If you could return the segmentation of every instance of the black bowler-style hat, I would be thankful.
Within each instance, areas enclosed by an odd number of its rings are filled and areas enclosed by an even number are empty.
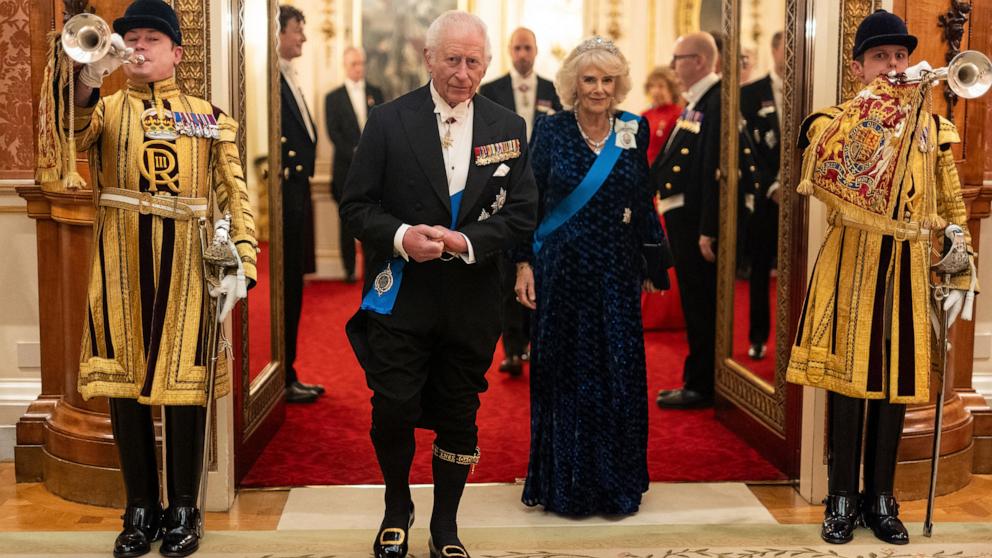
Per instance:
[[[910,54],[915,50],[918,41],[916,37],[908,33],[907,25],[900,17],[884,10],[880,9],[865,18],[860,24],[855,35],[855,45],[853,51],[853,58],[857,58],[865,53],[870,48],[883,45],[896,45],[906,47]]]
[[[169,36],[178,47],[182,45],[182,36],[177,15],[170,5],[162,0],[135,0],[126,10],[123,16],[113,21],[113,30],[121,36],[132,29],[145,28],[155,29]]]

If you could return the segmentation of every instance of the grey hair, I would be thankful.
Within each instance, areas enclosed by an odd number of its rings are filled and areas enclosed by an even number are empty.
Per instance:
[[[450,10],[445,12],[432,22],[426,32],[425,45],[429,58],[442,46],[442,38],[449,32],[456,29],[463,29],[468,26],[475,26],[483,36],[485,45],[484,53],[487,65],[491,60],[492,56],[487,26],[483,20],[476,15],[456,10]]]
[[[570,111],[575,106],[578,99],[578,85],[582,71],[591,66],[598,68],[615,79],[614,97],[611,103],[611,109],[623,102],[632,87],[629,64],[623,55],[618,49],[615,53],[605,48],[583,48],[584,43],[572,51],[564,61],[555,79],[554,85],[564,108]]]
[[[349,54],[353,52],[358,52],[364,57],[362,58],[366,57],[366,53],[365,49],[359,46],[348,46],[343,50],[342,57],[343,61]]]

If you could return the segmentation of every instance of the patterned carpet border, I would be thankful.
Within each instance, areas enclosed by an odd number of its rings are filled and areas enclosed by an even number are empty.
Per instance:
[[[932,540],[921,537],[919,524],[909,525],[913,543],[905,546],[886,545],[874,539],[869,531],[859,529],[853,542],[847,545],[826,545],[818,538],[818,525],[728,526],[652,526],[584,528],[462,529],[462,538],[475,558],[992,558],[992,523],[936,524]],[[195,556],[201,558],[368,558],[374,530],[282,531],[210,531]],[[108,555],[116,534],[109,532],[23,532],[19,533],[0,533],[0,556],[32,558],[44,556],[104,557]],[[414,528],[410,534],[412,558],[426,558],[427,530]]]

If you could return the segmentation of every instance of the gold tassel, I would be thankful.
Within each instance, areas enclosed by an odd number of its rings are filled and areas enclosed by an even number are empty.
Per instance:
[[[49,33],[48,63],[44,72],[39,104],[39,136],[35,178],[38,183],[48,183],[60,180],[61,174],[62,143],[59,135],[60,124],[57,120],[57,116],[60,112],[56,95],[57,83],[60,91],[63,73],[60,62],[59,33]]]
[[[812,181],[808,179],[803,179],[797,187],[797,192],[802,195],[808,196],[813,195],[815,190],[814,185]]]
[[[68,164],[66,173],[63,179],[63,185],[65,189],[70,191],[82,189],[86,187],[86,182],[78,172],[76,164],[76,149],[74,133],[75,129],[75,96],[74,77],[70,71],[69,80],[69,90],[68,99],[69,109],[68,132],[67,144],[68,148]]]

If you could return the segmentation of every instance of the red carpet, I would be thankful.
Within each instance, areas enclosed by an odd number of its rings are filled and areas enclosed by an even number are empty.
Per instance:
[[[344,336],[343,325],[360,303],[360,285],[320,281],[306,285],[301,326],[298,369],[301,381],[323,383],[328,393],[313,405],[287,405],[286,422],[241,484],[251,487],[382,483],[368,434],[370,423],[370,395],[359,367]],[[662,388],[675,388],[681,384],[681,368],[686,349],[683,331],[647,332],[646,345],[650,393],[644,395],[650,401],[649,470],[653,481],[740,481],[784,479],[783,474],[715,420],[713,410],[661,411],[653,403],[655,392]],[[529,440],[529,395],[527,374],[513,379],[492,367],[488,374],[490,389],[483,395],[479,419],[482,459],[470,482],[511,482],[526,475]],[[430,432],[417,431],[418,448],[411,476],[412,483],[430,483]],[[497,350],[495,363],[502,358],[502,350]]]

